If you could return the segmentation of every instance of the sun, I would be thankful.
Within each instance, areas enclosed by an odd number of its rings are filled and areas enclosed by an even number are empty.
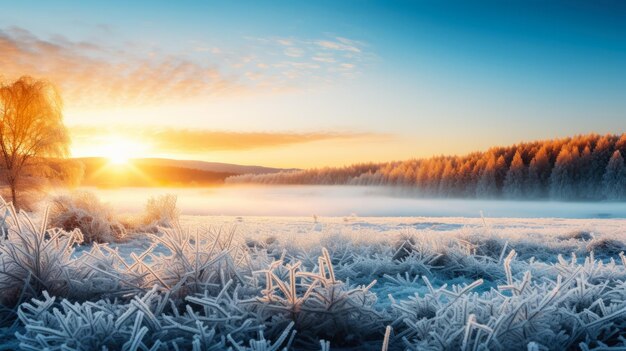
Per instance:
[[[122,165],[127,164],[130,158],[125,154],[123,150],[116,148],[114,150],[110,150],[108,155],[107,156],[108,159],[110,164],[117,165]]]
[[[128,164],[130,159],[135,158],[138,156],[142,148],[142,145],[133,141],[125,139],[119,138],[111,138],[108,142],[105,149],[103,151],[104,156],[109,160],[109,164],[119,166]]]

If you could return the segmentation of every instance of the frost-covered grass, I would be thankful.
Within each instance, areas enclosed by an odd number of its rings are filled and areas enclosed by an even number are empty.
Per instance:
[[[179,212],[176,206],[177,200],[176,195],[166,194],[149,198],[142,214],[124,215],[117,213],[111,205],[102,202],[94,193],[87,191],[76,191],[65,193],[52,197],[50,201],[48,217],[49,226],[60,228],[67,231],[78,229],[82,234],[84,243],[108,243],[126,241],[134,234],[139,233],[157,232],[159,227],[170,227],[178,220]]]
[[[110,242],[122,240],[126,234],[126,229],[116,217],[112,208],[101,202],[95,194],[85,191],[77,191],[75,192],[59,195],[51,199],[49,210],[49,221],[51,226],[60,228],[69,231],[76,229],[80,230],[86,242]]]
[[[170,350],[497,350],[626,349],[626,257],[621,252],[626,242],[626,220],[403,218],[334,218],[198,217],[182,216],[176,224],[117,243],[84,243],[81,230],[67,231],[47,226],[45,213],[32,219],[22,214],[18,215],[9,207],[2,207],[6,232],[0,244],[0,316],[3,347],[30,350]]]

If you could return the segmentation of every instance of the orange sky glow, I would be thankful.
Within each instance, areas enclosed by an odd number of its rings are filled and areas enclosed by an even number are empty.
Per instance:
[[[452,7],[410,2],[397,7],[372,3],[282,4],[271,11],[257,3],[247,4],[247,12],[230,3],[215,11],[203,2],[170,7],[152,2],[105,6],[95,11],[92,4],[61,3],[32,5],[16,2],[0,11],[0,80],[5,83],[24,75],[47,79],[59,88],[65,103],[64,116],[73,140],[72,155],[76,157],[124,154],[124,158],[161,157],[296,168],[346,165],[354,163],[399,160],[445,154],[462,154],[522,141],[562,137],[591,132],[624,133],[624,42],[622,17],[581,20],[576,13],[558,14],[563,22],[543,21],[537,12],[511,8],[475,13],[464,3]]]

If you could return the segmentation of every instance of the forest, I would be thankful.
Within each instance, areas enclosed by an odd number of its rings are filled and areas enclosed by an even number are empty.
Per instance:
[[[412,187],[419,195],[433,197],[458,197],[568,200],[589,201],[606,200],[617,201],[626,199],[626,167],[623,160],[626,149],[626,135],[607,135],[589,134],[551,140],[528,142],[502,147],[493,147],[483,152],[475,152],[462,156],[437,156],[429,158],[381,163],[356,164],[344,167],[331,167],[255,175],[240,175],[227,178],[228,183],[283,184],[364,185],[383,185]]]

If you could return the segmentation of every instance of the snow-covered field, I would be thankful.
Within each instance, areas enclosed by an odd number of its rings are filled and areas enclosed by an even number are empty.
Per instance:
[[[361,217],[354,215],[339,217],[311,216],[301,217],[257,216],[204,216],[184,215],[180,217],[180,225],[187,228],[233,226],[242,236],[271,235],[278,237],[288,237],[298,241],[321,235],[345,235],[357,238],[385,238],[389,235],[401,232],[418,232],[429,236],[458,235],[487,230],[496,236],[516,238],[523,237],[528,239],[541,235],[552,237],[575,231],[586,231],[593,233],[626,235],[626,219],[582,219],[560,218],[505,218],[477,217],[473,218],[463,217]]]
[[[626,258],[621,252],[626,250],[626,219],[553,218],[429,217],[292,216],[288,217],[182,215],[178,226],[135,236],[127,242],[104,245],[72,245],[77,234],[58,232],[41,233],[24,218],[19,225],[9,220],[10,234],[0,245],[0,283],[5,347],[29,350],[93,350],[98,349],[153,350],[184,349],[203,350],[545,350],[597,350],[626,350]]]

